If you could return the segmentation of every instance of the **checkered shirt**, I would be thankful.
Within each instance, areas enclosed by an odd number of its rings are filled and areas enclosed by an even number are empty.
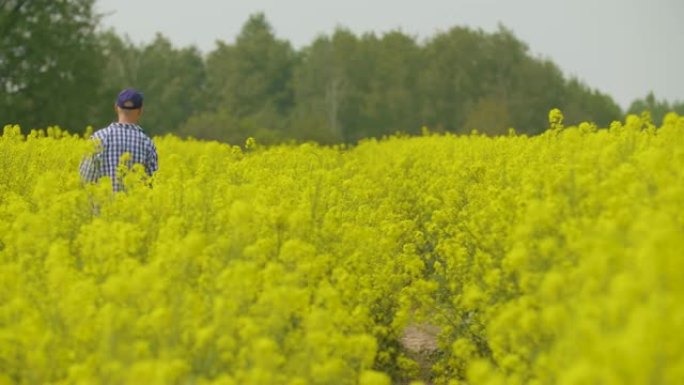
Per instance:
[[[79,169],[82,179],[87,182],[95,182],[102,177],[109,176],[113,183],[113,191],[123,191],[122,181],[117,178],[117,167],[123,154],[128,153],[132,156],[128,166],[138,163],[142,165],[149,177],[158,169],[158,158],[156,148],[153,142],[143,131],[141,127],[135,124],[121,123],[111,123],[110,125],[95,132],[90,138],[99,141],[97,149],[93,155],[85,157],[81,163]]]

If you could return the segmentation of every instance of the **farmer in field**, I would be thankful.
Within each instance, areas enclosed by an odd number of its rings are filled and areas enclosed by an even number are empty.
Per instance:
[[[118,116],[118,121],[112,123],[108,126],[95,132],[90,138],[98,141],[96,152],[82,160],[79,170],[82,179],[87,182],[95,182],[104,176],[111,179],[114,192],[123,190],[123,182],[117,172],[122,156],[130,157],[126,164],[129,168],[134,164],[141,164],[144,168],[146,175],[151,176],[158,168],[158,158],[156,148],[150,137],[146,135],[138,124],[143,111],[143,94],[133,89],[125,89],[119,94],[115,104],[115,109]]]

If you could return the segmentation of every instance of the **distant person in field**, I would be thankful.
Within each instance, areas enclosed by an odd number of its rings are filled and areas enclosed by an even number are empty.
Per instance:
[[[158,168],[158,157],[156,148],[153,142],[138,124],[143,111],[143,94],[134,89],[125,89],[119,94],[115,104],[115,109],[118,116],[118,121],[112,123],[106,127],[95,132],[90,138],[98,142],[95,153],[84,158],[79,167],[80,175],[84,181],[93,183],[104,177],[110,177],[114,191],[121,191],[125,188],[117,173],[117,169],[124,154],[128,153],[131,159],[126,163],[129,168],[134,164],[141,164],[144,168],[146,174],[151,177]]]

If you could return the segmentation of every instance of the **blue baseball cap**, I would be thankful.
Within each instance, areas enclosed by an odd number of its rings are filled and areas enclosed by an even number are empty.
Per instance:
[[[125,89],[119,93],[116,104],[119,108],[132,110],[135,109],[140,109],[143,105],[143,94],[135,89]]]

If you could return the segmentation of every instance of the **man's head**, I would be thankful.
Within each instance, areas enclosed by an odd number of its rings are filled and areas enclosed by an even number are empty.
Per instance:
[[[125,89],[119,93],[115,106],[119,118],[119,122],[126,123],[137,123],[142,113],[143,101],[143,94],[134,89]]]
[[[143,95],[138,91],[134,89],[125,89],[119,93],[116,104],[119,108],[129,110],[141,109],[143,105]]]

